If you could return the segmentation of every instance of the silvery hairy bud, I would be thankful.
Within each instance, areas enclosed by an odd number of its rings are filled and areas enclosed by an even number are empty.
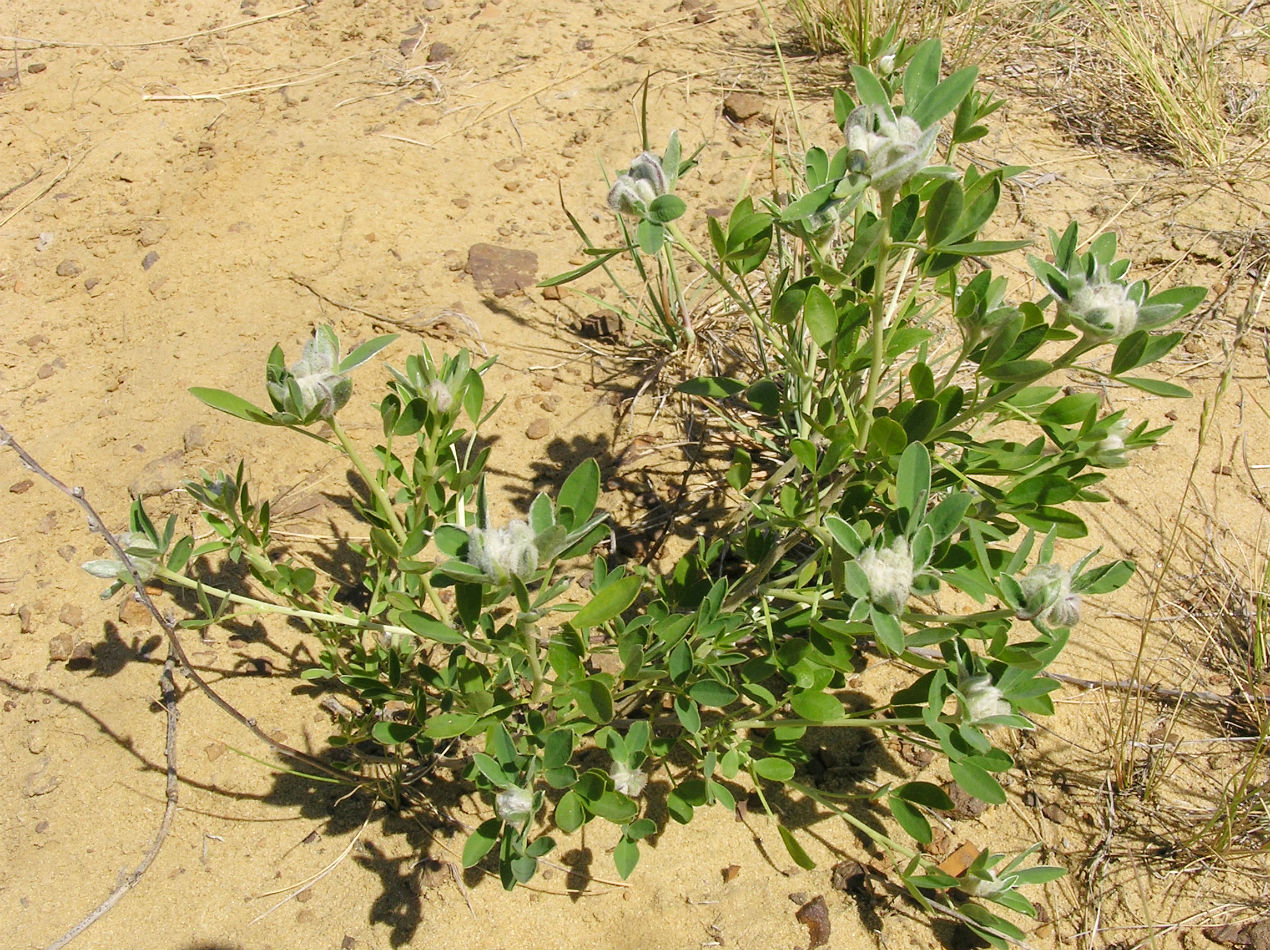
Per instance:
[[[339,343],[332,328],[324,326],[315,330],[313,337],[306,342],[300,360],[288,370],[276,373],[271,370],[266,385],[271,398],[279,409],[305,420],[315,417],[329,420],[348,402],[352,391],[352,379],[338,371],[339,361]]]
[[[844,127],[849,152],[848,163],[851,170],[868,176],[872,187],[881,192],[895,191],[928,166],[934,150],[939,126],[933,125],[925,131],[909,116],[891,117],[885,109],[874,105],[861,105],[851,112]]]
[[[1080,596],[1072,591],[1070,573],[1056,564],[1039,564],[1030,574],[1019,582],[1023,598],[1023,606],[1016,611],[1016,617],[1021,620],[1038,622],[1047,627],[1072,627],[1080,621]]]

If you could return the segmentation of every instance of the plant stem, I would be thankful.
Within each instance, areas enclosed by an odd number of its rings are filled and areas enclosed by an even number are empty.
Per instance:
[[[862,422],[856,448],[863,451],[868,442],[877,395],[878,386],[883,369],[886,313],[886,280],[891,242],[890,223],[895,194],[894,189],[880,193],[880,206],[879,219],[881,227],[873,285],[871,311],[871,358],[864,399],[862,407]]]
[[[691,316],[683,292],[669,243],[665,243],[662,248],[671,284],[679,311],[679,321],[682,327],[686,343],[690,348],[695,344],[696,338]]]
[[[284,606],[229,592],[191,579],[160,567],[155,573],[156,578],[192,591],[200,590],[214,597],[247,607],[256,612],[279,614],[312,621],[329,623],[371,631],[376,633],[417,637],[415,633],[407,628],[344,615],[319,612]]]
[[[746,312],[750,312],[747,302],[735,289],[727,279],[700,254],[674,222],[670,222],[665,225],[668,232],[678,245],[682,247],[689,256],[707,272],[716,283],[725,290],[732,299]]]
[[[391,501],[377,479],[372,476],[356,450],[343,427],[333,415],[328,421],[344,452],[367,485],[375,500],[378,508],[391,527],[394,534],[399,542],[404,543],[407,537],[407,533],[399,518]]]
[[[530,702],[537,702],[540,698],[545,685],[545,681],[539,653],[539,646],[536,635],[536,625],[533,621],[522,619],[516,624],[529,665],[533,684],[530,696]]]

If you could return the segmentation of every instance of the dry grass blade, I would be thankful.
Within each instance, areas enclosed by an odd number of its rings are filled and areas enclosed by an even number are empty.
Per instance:
[[[1078,22],[1086,22],[1091,30],[1085,40],[1102,53],[1085,59],[1096,67],[1076,80],[1093,97],[1085,106],[1089,114],[1106,113],[1099,124],[1109,129],[1112,140],[1118,134],[1110,127],[1136,110],[1146,114],[1124,124],[1138,136],[1152,127],[1177,160],[1186,165],[1218,166],[1230,157],[1232,139],[1244,124],[1248,106],[1239,106],[1237,83],[1229,79],[1240,62],[1227,54],[1225,41],[1234,20],[1224,11],[1209,7],[1192,13],[1169,0],[1084,0],[1073,9]]]

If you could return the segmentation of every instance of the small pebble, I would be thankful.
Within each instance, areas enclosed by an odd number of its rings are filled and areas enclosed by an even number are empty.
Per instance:
[[[38,62],[30,64],[27,68],[28,73],[33,74],[38,74],[44,72],[47,68],[47,64]]]
[[[11,485],[9,489],[10,492],[16,494],[22,494],[29,490],[33,485],[33,481],[30,479],[23,479]]]
[[[49,829],[49,822],[46,820],[41,820],[35,825],[34,829],[37,834],[44,834]]]
[[[48,641],[48,654],[51,662],[62,662],[68,660],[74,647],[74,638],[68,631],[56,635]]]
[[[132,597],[127,597],[121,602],[118,615],[121,622],[129,626],[146,625],[150,623],[152,617],[148,609]]]
[[[20,631],[24,634],[30,634],[34,628],[34,615],[29,605],[24,605],[18,608],[18,614],[20,621]]]
[[[148,270],[158,261],[159,257],[158,252],[151,250],[144,257],[142,263],[143,270]]]
[[[1055,802],[1044,806],[1041,810],[1043,816],[1055,824],[1064,824],[1067,820],[1067,816],[1063,808]]]
[[[531,440],[539,440],[547,436],[550,430],[550,423],[545,419],[539,418],[532,421],[528,426],[525,433],[526,437]]]
[[[433,63],[444,62],[453,58],[455,50],[447,44],[442,42],[435,42],[430,47],[426,58],[428,62]]]
[[[83,272],[83,268],[81,264],[73,259],[65,259],[56,267],[56,275],[64,277],[73,277],[77,276]]]
[[[80,606],[68,603],[63,605],[59,614],[59,620],[66,625],[77,628],[83,625],[83,612]]]

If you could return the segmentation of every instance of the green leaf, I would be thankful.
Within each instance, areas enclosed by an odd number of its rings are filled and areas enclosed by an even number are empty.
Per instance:
[[[223,390],[193,386],[188,392],[210,407],[245,420],[267,425],[276,425],[280,424],[271,415],[248,401]]]
[[[783,402],[780,389],[770,380],[760,380],[749,387],[746,392],[745,397],[750,406],[764,415],[775,416],[779,414]]]
[[[385,746],[395,745],[409,741],[419,733],[419,727],[415,724],[404,722],[378,721],[372,728],[371,733],[374,740]]]
[[[193,551],[194,543],[193,537],[187,535],[179,540],[172,549],[167,562],[167,569],[175,573],[180,573],[184,568],[190,559]]]
[[[1141,364],[1150,336],[1145,330],[1136,330],[1124,338],[1118,345],[1111,364],[1111,372],[1112,376],[1134,369]]]
[[[462,854],[462,863],[465,868],[473,867],[485,857],[497,842],[504,824],[498,818],[492,818],[479,825],[468,838],[464,846]]]
[[[364,363],[397,339],[397,334],[390,334],[373,339],[355,348],[339,365],[337,372],[343,374],[348,372]]]
[[[674,704],[675,713],[681,724],[689,733],[697,734],[701,728],[701,721],[699,709],[696,703],[685,697],[676,697]]]
[[[881,416],[874,419],[869,435],[869,440],[879,451],[884,456],[896,455],[904,451],[905,447],[909,444],[907,434],[902,425],[888,416]]]
[[[819,286],[812,286],[807,291],[803,308],[804,318],[809,334],[822,351],[826,352],[837,336],[838,326],[837,312],[830,297]]]
[[[807,690],[796,694],[790,700],[791,708],[798,717],[816,722],[827,722],[842,719],[844,715],[843,705],[837,698],[824,692]]]
[[[1189,390],[1175,384],[1156,379],[1119,376],[1119,381],[1138,389],[1154,395],[1171,398],[1189,398],[1192,394]]]
[[[796,772],[794,765],[785,759],[777,757],[766,757],[752,760],[752,768],[759,777],[776,782],[786,782],[793,778]]]
[[[438,713],[428,719],[423,728],[423,733],[430,738],[435,739],[451,738],[468,733],[477,722],[479,717],[469,713]]]
[[[941,810],[951,810],[954,806],[953,801],[943,789],[929,782],[916,781],[906,783],[895,789],[893,794],[898,797],[907,801],[916,803],[932,809]]]
[[[572,518],[564,527],[571,529],[584,523],[589,519],[594,511],[599,492],[600,476],[600,469],[594,458],[588,458],[574,469],[561,487],[557,499],[557,509],[572,511]]]
[[[580,610],[570,618],[569,623],[574,629],[581,630],[604,623],[618,616],[632,604],[638,595],[642,582],[638,575],[629,575],[607,584]]]
[[[680,824],[688,824],[693,818],[694,806],[685,800],[678,789],[674,789],[667,795],[667,809],[670,817]]]
[[[906,801],[893,795],[887,797],[887,806],[898,823],[910,837],[922,844],[929,844],[933,839],[932,829],[927,819],[919,811]]]
[[[572,755],[574,747],[574,734],[567,729],[558,729],[549,734],[544,744],[543,761],[544,768],[557,768],[567,765]]]
[[[554,814],[556,824],[562,832],[569,834],[578,830],[586,821],[586,813],[581,799],[573,790],[569,790],[561,797]]]
[[[743,492],[747,487],[752,476],[753,467],[750,454],[739,446],[734,449],[733,460],[726,474],[727,483],[738,492]]]
[[[889,119],[894,119],[894,113],[890,103],[890,95],[873,73],[866,68],[858,65],[851,65],[850,72],[855,86],[856,94],[862,104],[877,106],[883,108]]]
[[[796,840],[790,831],[783,826],[778,824],[778,830],[782,841],[788,853],[798,866],[806,870],[811,870],[815,868],[815,863],[803,848]]]
[[[928,202],[925,220],[926,241],[929,248],[936,248],[954,234],[962,213],[964,202],[964,196],[959,182],[955,180],[946,180],[938,187]]]
[[[675,387],[675,391],[691,395],[705,396],[710,398],[721,399],[736,395],[747,388],[746,384],[734,379],[726,377],[700,377],[695,379],[684,381]]]
[[[638,804],[630,798],[613,790],[607,790],[589,805],[589,810],[596,815],[617,824],[623,824],[631,820],[638,812]]]
[[[660,224],[648,219],[642,219],[636,228],[637,240],[641,250],[650,256],[658,255],[665,241],[665,228]]]
[[[457,644],[465,642],[464,636],[443,622],[418,611],[407,611],[400,614],[398,622],[420,636],[438,642],[452,644]]]
[[[580,712],[590,721],[603,725],[611,721],[613,717],[613,699],[610,691],[605,682],[597,677],[591,677],[578,684],[572,692]]]
[[[982,801],[993,805],[1005,803],[1006,797],[1001,787],[988,771],[972,763],[951,761],[949,765],[952,776],[956,782],[965,792]]]
[[[639,848],[635,841],[623,836],[616,846],[613,854],[615,865],[620,876],[625,881],[635,869],[639,859]]]
[[[504,788],[511,784],[513,776],[509,776],[503,766],[491,756],[485,753],[478,752],[473,754],[472,760],[477,769],[492,783],[499,788]]]
[[[674,221],[683,215],[686,209],[686,203],[676,195],[666,194],[656,197],[648,208],[648,216],[651,220],[660,224],[664,224]]]
[[[918,399],[932,399],[935,395],[935,387],[933,373],[926,362],[916,362],[909,371],[909,378],[913,393]]]
[[[905,102],[916,104],[923,100],[938,84],[942,57],[942,45],[938,38],[931,38],[918,45],[905,68],[902,86]]]
[[[925,512],[926,501],[930,492],[931,466],[929,453],[924,444],[917,441],[908,445],[901,457],[898,468],[896,481],[897,497],[900,507],[908,513],[910,521]]]
[[[648,837],[657,831],[657,824],[652,819],[646,818],[641,818],[630,823],[625,830],[625,837],[634,840],[640,840]]]
[[[924,129],[941,119],[956,108],[972,89],[977,77],[977,68],[972,66],[958,71],[939,84],[914,107],[908,114]]]
[[[627,248],[607,249],[593,260],[577,268],[542,281],[536,286],[543,288],[556,286],[570,282],[585,275],[602,266],[618,254],[628,250]]]
[[[904,636],[902,628],[897,618],[886,612],[879,610],[875,607],[870,607],[870,617],[878,644],[893,655],[900,655],[904,650]]]
[[[722,708],[727,706],[738,699],[738,693],[731,687],[713,679],[702,679],[690,687],[689,694],[692,699],[702,706]]]

